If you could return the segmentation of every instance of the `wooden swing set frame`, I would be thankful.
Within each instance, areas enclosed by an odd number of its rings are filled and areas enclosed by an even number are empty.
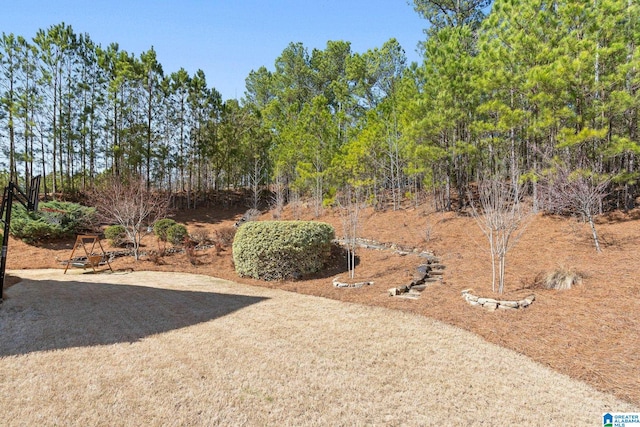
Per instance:
[[[70,266],[79,267],[85,269],[88,267],[92,268],[94,273],[96,273],[96,267],[98,267],[105,262],[110,271],[113,272],[108,257],[101,243],[100,237],[97,235],[78,235],[69,259],[66,263],[66,266],[63,274],[65,274]],[[79,247],[83,250],[86,258],[83,260],[78,260],[74,261],[74,254]],[[98,245],[100,252],[96,251]],[[87,249],[87,245],[90,245],[90,249]]]

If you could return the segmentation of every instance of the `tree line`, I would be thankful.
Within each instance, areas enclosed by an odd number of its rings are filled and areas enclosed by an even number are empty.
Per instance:
[[[208,84],[202,70],[190,76],[184,69],[165,75],[153,48],[137,56],[121,50],[115,43],[104,48],[92,42],[88,34],[76,35],[70,26],[60,24],[38,32],[31,40],[5,33],[0,41],[0,137],[6,157],[4,179],[24,184],[34,173],[46,176],[46,193],[87,191],[102,174],[144,176],[149,188],[182,192],[190,198],[214,189],[246,187],[257,193],[268,184],[280,201],[303,195],[311,198],[318,211],[346,188],[356,188],[368,201],[399,206],[402,201],[431,193],[439,210],[465,207],[467,196],[484,176],[512,181],[533,197],[535,206],[544,209],[550,183],[561,170],[597,185],[607,182],[607,208],[633,209],[637,197],[640,147],[638,131],[640,68],[640,4],[631,0],[531,0],[413,0],[415,11],[425,19],[425,40],[419,44],[423,62],[408,64],[403,48],[394,38],[363,53],[353,52],[349,41],[328,41],[324,49],[309,49],[301,43],[289,43],[270,68],[264,66],[248,74],[243,100],[225,100]]]

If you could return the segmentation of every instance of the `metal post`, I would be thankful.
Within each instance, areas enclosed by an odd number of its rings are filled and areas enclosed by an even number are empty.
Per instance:
[[[13,199],[14,187],[14,183],[9,183],[5,203],[6,212],[4,220],[4,227],[0,265],[0,304],[4,300],[2,299],[4,287],[6,264],[10,227],[10,223]]]
[[[32,178],[28,192],[28,196],[23,193],[17,185],[10,181],[5,188],[0,215],[0,220],[4,220],[4,229],[0,265],[0,303],[2,303],[2,298],[3,294],[8,246],[12,208],[14,197],[29,211],[35,211],[38,207],[38,199],[41,175]],[[4,219],[2,217],[4,214]]]

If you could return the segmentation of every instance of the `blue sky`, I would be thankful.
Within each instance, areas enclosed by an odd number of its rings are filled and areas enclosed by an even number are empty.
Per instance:
[[[221,92],[223,99],[242,98],[245,90],[244,81],[250,71],[263,65],[272,70],[275,60],[290,42],[302,42],[310,51],[314,48],[324,49],[328,40],[343,40],[352,42],[352,52],[362,52],[380,46],[394,36],[405,49],[409,61],[421,61],[415,47],[424,37],[423,30],[428,22],[419,17],[407,0],[296,0],[171,0],[21,0],[4,3],[0,17],[0,32],[11,33],[31,39],[38,29],[45,29],[61,22],[71,25],[77,34],[88,33],[93,41],[106,47],[110,43],[117,42],[121,49],[137,55],[153,46],[166,74],[183,67],[191,74],[200,68],[204,71],[209,85]]]

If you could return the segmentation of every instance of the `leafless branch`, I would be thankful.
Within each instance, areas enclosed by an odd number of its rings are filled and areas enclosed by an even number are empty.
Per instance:
[[[359,220],[361,211],[363,207],[362,197],[360,189],[349,186],[340,192],[336,198],[340,213],[342,222],[344,238],[346,243],[347,251],[347,264],[350,278],[354,278],[355,272],[355,252],[357,244],[357,239],[359,228]]]
[[[531,216],[531,210],[526,208],[520,199],[523,192],[520,184],[504,181],[497,178],[483,179],[478,184],[478,195],[477,200],[471,199],[472,214],[476,222],[489,242],[492,267],[492,290],[496,292],[496,278],[498,282],[498,293],[504,293],[505,270],[507,253],[518,241],[528,224],[528,220]]]
[[[139,248],[142,237],[147,234],[148,227],[158,220],[165,217],[168,211],[170,198],[168,194],[154,192],[147,189],[146,183],[143,179],[135,178],[124,180],[113,177],[107,180],[104,184],[96,188],[90,195],[91,202],[95,206],[99,216],[103,221],[113,224],[119,224],[125,227],[127,236],[132,243],[135,258],[139,259]]]
[[[552,169],[547,170],[540,181],[539,192],[541,199],[541,204],[546,211],[559,214],[577,214],[590,224],[594,244],[597,252],[601,252],[599,240],[595,225],[595,217],[601,210],[602,201],[607,196],[611,178],[598,175],[585,170],[579,170],[571,171],[566,164],[555,164]]]

